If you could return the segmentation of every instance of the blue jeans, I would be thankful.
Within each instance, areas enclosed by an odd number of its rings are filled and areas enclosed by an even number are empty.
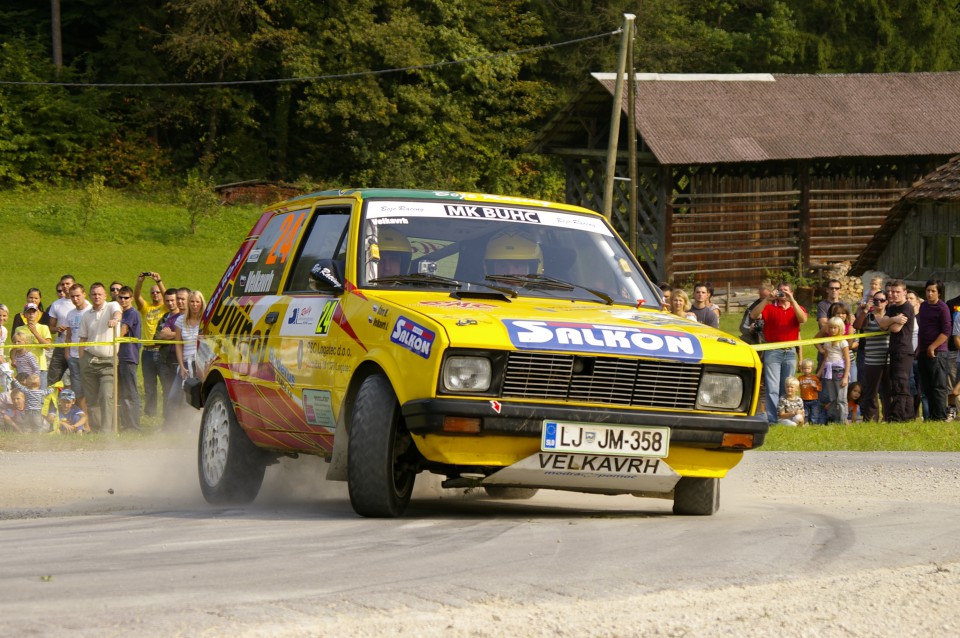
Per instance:
[[[144,395],[144,413],[148,416],[153,416],[157,415],[158,397],[159,363],[159,351],[143,348],[141,355],[141,369],[143,377]]]
[[[769,350],[764,353],[763,362],[763,376],[766,393],[766,412],[769,424],[778,424],[778,404],[780,396],[785,393],[784,381],[787,377],[794,376],[797,368],[797,361],[796,348],[786,348]]]

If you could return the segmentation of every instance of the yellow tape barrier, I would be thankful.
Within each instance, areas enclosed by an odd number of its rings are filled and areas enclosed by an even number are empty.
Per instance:
[[[162,345],[185,344],[185,341],[148,339],[142,339],[127,337],[118,337],[115,341],[95,342],[63,343],[56,343],[52,342],[47,344],[30,343],[18,345],[10,343],[4,344],[0,344],[0,347],[7,348],[32,348],[37,349],[82,347],[99,346],[112,346],[116,344],[129,343],[138,343],[146,345]]]
[[[185,344],[185,341],[148,339],[141,339],[126,337],[118,337],[115,341],[97,342],[67,343],[33,344],[24,344],[17,346],[10,344],[0,344],[0,347],[7,348],[19,347],[44,349],[53,348],[104,346],[126,343],[140,343],[146,345],[162,345]],[[852,335],[842,335],[834,337],[824,337],[782,342],[778,342],[758,344],[751,344],[752,348],[759,352],[769,350],[846,340],[875,337],[890,334],[882,331],[867,333],[856,333]]]
[[[856,333],[849,335],[841,335],[833,337],[823,337],[783,342],[779,342],[756,344],[751,344],[754,349],[759,352],[776,349],[780,349],[799,346],[853,339],[868,338],[878,336],[888,335],[889,333],[882,331],[877,332],[863,333]]]

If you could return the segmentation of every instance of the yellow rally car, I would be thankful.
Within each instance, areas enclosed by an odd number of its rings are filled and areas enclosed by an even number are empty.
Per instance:
[[[753,349],[723,333],[661,311],[660,293],[604,218],[586,209],[541,201],[470,193],[362,189],[318,192],[269,207],[245,241],[210,298],[198,347],[199,378],[186,386],[189,402],[203,411],[198,458],[201,491],[210,503],[249,502],[258,495],[266,467],[283,455],[316,454],[329,460],[327,479],[347,481],[352,506],[361,516],[398,517],[408,504],[416,475],[425,470],[444,476],[443,487],[480,487],[493,497],[525,498],[540,488],[672,498],[675,513],[709,515],[719,508],[719,478],[740,461],[743,450],[761,446],[768,427],[764,416],[755,416],[760,363]]]

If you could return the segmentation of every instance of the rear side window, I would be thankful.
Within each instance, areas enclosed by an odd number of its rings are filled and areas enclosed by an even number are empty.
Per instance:
[[[265,295],[276,294],[279,288],[283,272],[291,258],[299,235],[309,214],[309,210],[300,210],[278,214],[272,219],[264,230],[242,266],[234,288],[234,295]]]
[[[345,262],[345,237],[348,227],[351,211],[350,207],[332,207],[330,208],[318,208],[301,250],[294,263],[294,267],[285,290],[291,293],[312,292],[309,285],[309,275],[314,265],[321,259],[335,259],[340,261],[340,272],[344,274]]]

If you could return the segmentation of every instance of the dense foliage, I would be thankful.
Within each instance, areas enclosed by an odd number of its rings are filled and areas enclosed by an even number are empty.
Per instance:
[[[389,0],[147,0],[132,3],[101,0],[72,0],[61,4],[63,68],[52,63],[51,2],[6,0],[0,8],[0,185],[86,181],[102,174],[108,186],[141,185],[172,178],[183,182],[191,169],[218,183],[261,178],[319,184],[473,189],[557,197],[563,180],[548,159],[523,153],[532,136],[587,79],[590,71],[614,69],[623,12],[637,13],[637,70],[663,72],[843,72],[960,70],[960,13],[954,1],[922,0]],[[83,87],[22,83],[149,84],[153,86]],[[578,43],[506,55],[510,52],[574,40]]]

